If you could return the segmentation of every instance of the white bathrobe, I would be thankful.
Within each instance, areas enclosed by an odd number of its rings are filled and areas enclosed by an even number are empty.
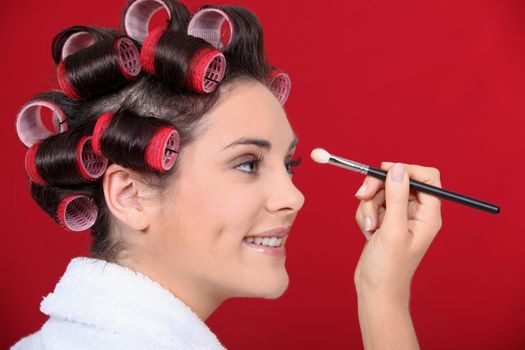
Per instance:
[[[22,339],[13,346],[10,350],[41,349],[57,350],[98,349],[129,349],[225,349],[210,330],[189,307],[158,283],[141,274],[119,265],[96,259],[82,257],[72,259],[54,291],[44,298],[39,309],[49,317],[40,330]]]

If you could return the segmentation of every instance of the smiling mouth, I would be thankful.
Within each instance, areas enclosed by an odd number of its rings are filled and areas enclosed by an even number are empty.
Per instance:
[[[249,243],[263,246],[274,247],[279,247],[284,246],[285,238],[286,237],[274,237],[276,236],[270,237],[250,236],[246,236],[243,240]]]

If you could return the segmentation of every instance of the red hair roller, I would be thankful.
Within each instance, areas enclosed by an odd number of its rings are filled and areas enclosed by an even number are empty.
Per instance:
[[[268,75],[268,85],[270,89],[273,93],[278,99],[282,106],[284,105],[289,95],[291,88],[291,80],[288,74],[283,71],[284,70],[278,69],[273,69]]]
[[[204,48],[195,53],[190,62],[190,66],[186,80],[188,86],[197,92],[204,93],[209,93],[215,90],[224,77],[226,70],[226,60],[224,56],[220,51],[209,48]],[[159,27],[151,31],[144,43],[140,54],[142,68],[152,74],[156,74],[155,57],[157,50],[157,45],[159,40],[167,29]]]
[[[98,119],[95,125],[93,133],[91,142],[93,151],[98,157],[104,157],[101,149],[101,140],[103,134],[110,124],[114,116],[114,113],[103,113]]]
[[[215,8],[206,8],[198,11],[193,15],[188,26],[188,35],[189,35],[203,39],[218,49],[222,51],[229,45],[234,33],[233,24],[227,13],[222,10]]]
[[[155,57],[157,49],[157,45],[159,40],[164,33],[167,28],[158,27],[151,31],[145,40],[141,49],[140,56],[141,64],[144,70],[151,74],[156,74]]]
[[[19,138],[27,147],[30,147],[36,143],[52,135],[67,131],[68,126],[64,112],[55,104],[45,101],[31,101],[23,106],[17,114],[16,127]],[[49,109],[52,113],[54,130],[52,131],[45,126],[42,120],[42,108]]]
[[[152,168],[162,172],[166,171],[172,168],[176,160],[180,145],[180,135],[176,129],[168,127],[163,127],[156,132],[148,144],[145,153],[145,162]]]
[[[85,196],[81,195],[71,195],[61,200],[56,211],[56,220],[60,226],[71,231],[82,231],[91,227],[96,221],[98,214],[98,210],[96,205],[92,200]]]
[[[39,185],[44,186],[47,184],[40,176],[36,167],[35,160],[36,154],[38,150],[40,143],[38,143],[31,146],[26,153],[25,160],[25,164],[26,172],[29,177],[31,181]]]

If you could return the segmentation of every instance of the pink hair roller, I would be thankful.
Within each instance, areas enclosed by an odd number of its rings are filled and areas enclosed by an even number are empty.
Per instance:
[[[58,224],[62,227],[71,231],[83,231],[92,227],[96,221],[98,214],[98,210],[96,205],[92,200],[85,196],[81,195],[71,195],[61,200],[57,208],[56,217]]]
[[[98,119],[95,125],[91,141],[92,145],[93,152],[100,157],[104,157],[101,149],[101,140],[103,134],[110,124],[114,116],[114,113],[103,113]]]
[[[130,4],[125,10],[123,17],[122,27],[127,36],[134,39],[142,44],[146,39],[149,32],[149,24],[151,19],[158,11],[165,10],[170,17],[171,15],[169,7],[161,0],[138,0]]]
[[[291,80],[288,74],[283,71],[284,70],[278,69],[273,69],[268,75],[268,85],[270,89],[273,93],[278,99],[282,106],[284,105],[289,95],[291,88]]]
[[[234,31],[232,22],[228,14],[221,10],[216,8],[206,8],[198,11],[193,15],[188,26],[188,35],[200,38],[206,41],[218,49],[222,51],[230,44]]]
[[[61,60],[57,68],[57,78],[60,86],[63,91],[66,95],[72,99],[78,100],[81,98],[78,93],[75,89],[70,83],[67,77],[67,73],[64,66],[64,59],[69,56],[83,49],[91,46],[96,43],[96,39],[89,32],[81,31],[83,32],[78,32],[71,35],[67,38],[63,45],[61,55]]]
[[[152,168],[162,172],[166,171],[172,168],[176,160],[180,145],[180,135],[176,129],[167,127],[163,127],[156,132],[148,144],[145,153],[145,162]]]
[[[18,113],[16,123],[16,127],[19,138],[25,146],[30,147],[36,143],[52,135],[67,131],[68,126],[64,112],[55,104],[45,101],[32,101],[23,106]],[[49,130],[44,124],[42,120],[42,108],[46,108],[52,112],[54,131]]]
[[[79,142],[77,148],[77,163],[80,173],[84,179],[91,181],[95,180],[99,178],[103,175],[106,169],[108,164],[108,160],[104,156],[100,156],[94,152],[91,141],[93,137],[89,136],[84,136]]]
[[[72,99],[78,100],[82,98],[81,94],[78,92],[68,79],[64,61],[68,56],[93,45],[97,42],[93,35],[85,31],[81,31],[70,35],[63,44],[61,55],[61,60],[57,68],[57,77],[60,87],[66,95]],[[113,48],[114,55],[116,56],[116,63],[118,68],[121,73],[127,80],[131,80],[139,75],[141,69],[140,62],[140,55],[138,50],[134,43],[127,37],[121,37],[116,39]]]
[[[33,145],[27,150],[25,158],[25,164],[26,172],[29,177],[31,181],[39,185],[44,186],[47,184],[40,176],[36,167],[35,160],[36,155],[38,148],[40,144],[38,143]]]

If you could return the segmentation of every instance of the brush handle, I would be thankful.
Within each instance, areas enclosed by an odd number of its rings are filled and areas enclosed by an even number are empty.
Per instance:
[[[488,212],[493,214],[497,214],[500,212],[500,208],[496,205],[469,197],[447,190],[410,179],[410,188],[422,192],[438,197],[456,202],[468,206]],[[368,175],[385,181],[387,176],[387,172],[383,170],[372,167],[369,167],[367,174]]]

